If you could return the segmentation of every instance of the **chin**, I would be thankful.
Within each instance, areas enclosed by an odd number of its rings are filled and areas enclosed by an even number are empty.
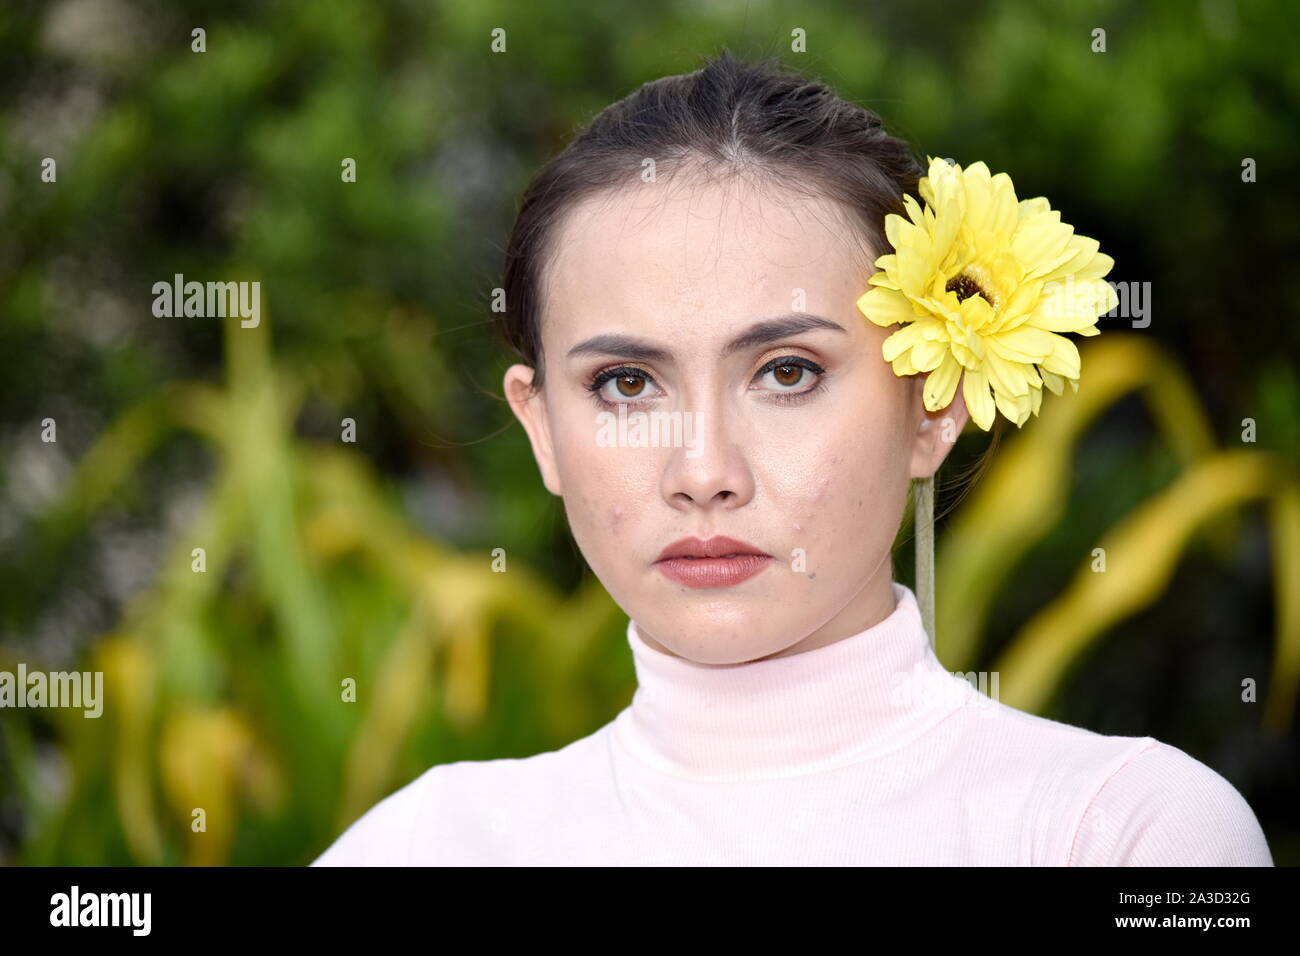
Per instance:
[[[659,605],[643,616],[632,615],[640,627],[673,653],[700,663],[727,664],[746,662],[784,650],[802,638],[796,621],[785,621],[778,609],[789,606],[773,600],[770,593],[751,603],[714,596],[710,599],[677,603],[668,610]]]

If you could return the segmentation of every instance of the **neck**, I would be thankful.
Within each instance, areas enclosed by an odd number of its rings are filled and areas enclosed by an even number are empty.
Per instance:
[[[629,621],[628,636],[639,685],[632,703],[615,722],[616,739],[638,760],[676,776],[719,779],[750,779],[818,772],[882,754],[934,725],[976,692],[967,683],[948,674],[934,655],[911,589],[890,581],[891,606],[871,624],[846,637],[741,664],[703,664],[659,650],[647,642],[634,622]]]

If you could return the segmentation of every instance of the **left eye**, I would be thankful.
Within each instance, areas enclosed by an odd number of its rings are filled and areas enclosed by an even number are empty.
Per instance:
[[[811,361],[792,356],[772,360],[759,371],[758,376],[760,378],[770,375],[777,386],[774,391],[789,391],[795,389],[808,377],[805,373],[821,374],[823,370]]]
[[[805,370],[802,366],[794,365],[781,365],[773,368],[768,374],[773,375],[776,382],[781,385],[791,387],[798,385],[802,378]]]

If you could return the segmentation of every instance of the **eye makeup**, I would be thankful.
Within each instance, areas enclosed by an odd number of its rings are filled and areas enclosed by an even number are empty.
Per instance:
[[[811,386],[798,391],[780,388],[769,390],[751,386],[754,391],[772,391],[768,399],[777,404],[791,406],[802,404],[825,389],[825,379],[828,374],[822,366],[805,357],[791,354],[771,359],[755,373],[755,381],[770,373],[795,374],[795,370],[804,370],[817,376],[817,381]],[[583,385],[599,408],[610,409],[623,405],[635,406],[658,396],[622,395],[626,402],[608,396],[606,386],[611,382],[633,383],[640,381],[659,387],[647,370],[632,365],[619,365],[599,371]],[[800,371],[798,380],[794,384],[802,383],[807,375]]]

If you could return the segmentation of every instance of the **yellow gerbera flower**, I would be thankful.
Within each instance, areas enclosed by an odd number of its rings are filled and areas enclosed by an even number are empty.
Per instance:
[[[1004,172],[993,176],[983,161],[964,169],[941,158],[928,158],[928,175],[917,184],[925,209],[910,195],[903,198],[910,221],[892,213],[886,217],[885,232],[894,252],[877,258],[869,290],[856,301],[865,317],[880,326],[903,325],[883,342],[882,355],[898,375],[929,373],[924,388],[925,407],[933,412],[949,406],[964,369],[963,396],[973,422],[988,431],[998,410],[1019,426],[1039,411],[1043,384],[1059,396],[1066,381],[1077,391],[1081,363],[1076,345],[1059,333],[1099,334],[1095,320],[1118,304],[1114,289],[1103,278],[1114,265],[1095,240],[1076,235],[1042,196],[1018,202],[1011,179]]]

